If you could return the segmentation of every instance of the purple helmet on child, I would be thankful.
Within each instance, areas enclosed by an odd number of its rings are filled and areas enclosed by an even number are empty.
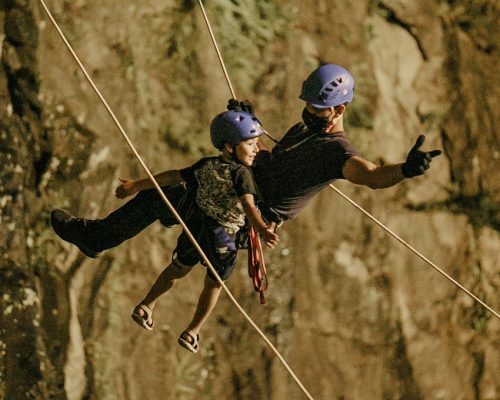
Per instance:
[[[234,146],[235,146],[241,142],[250,139],[261,136],[264,132],[260,122],[255,116],[249,113],[240,111],[225,111],[216,116],[212,121],[210,127],[211,140],[213,144],[217,149],[222,150],[226,142]]]
[[[342,67],[334,64],[325,64],[313,71],[303,83],[301,93],[299,98],[317,108],[322,108],[335,107],[342,104],[347,103],[352,101],[354,92],[354,80],[350,73]]]

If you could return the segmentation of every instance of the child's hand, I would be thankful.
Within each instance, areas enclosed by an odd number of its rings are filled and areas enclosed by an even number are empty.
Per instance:
[[[260,234],[261,235],[263,240],[268,247],[272,249],[278,244],[279,240],[279,236],[274,232],[274,228],[270,227],[265,228],[267,229],[261,231]]]
[[[125,180],[121,178],[119,178],[121,184],[116,188],[115,192],[115,196],[120,199],[122,199],[134,194],[138,191],[137,190],[135,186],[135,181],[131,180]]]

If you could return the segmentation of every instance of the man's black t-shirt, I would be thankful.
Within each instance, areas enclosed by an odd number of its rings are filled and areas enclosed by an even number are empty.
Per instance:
[[[273,148],[272,153],[261,151],[258,155],[253,167],[254,177],[265,204],[285,219],[295,217],[312,199],[323,188],[337,179],[344,179],[342,168],[348,159],[359,154],[349,142],[344,132],[339,132],[334,134],[312,133],[300,122],[292,127],[278,144]]]

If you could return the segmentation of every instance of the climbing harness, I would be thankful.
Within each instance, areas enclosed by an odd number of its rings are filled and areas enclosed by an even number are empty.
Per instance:
[[[264,292],[268,287],[268,283],[267,274],[260,236],[251,225],[248,233],[249,237],[248,258],[248,273],[253,283],[255,291],[259,292],[261,304],[265,304],[265,299]]]
[[[104,97],[98,89],[82,63],[65,36],[43,0],[39,0],[41,5],[55,29],[74,59],[80,69],[117,127],[123,138],[146,173],[163,202],[164,202],[181,226],[191,242],[200,255],[203,261],[235,306],[273,352],[302,391],[310,400],[314,400],[289,366],[283,357],[263,332],[240,305],[221,279],[183,220],[163,192],[158,183],[138,152]],[[199,2],[208,25],[208,21],[201,0]],[[229,79],[227,79],[234,98],[236,98],[232,89]],[[265,133],[267,135],[276,142],[269,134]],[[219,58],[222,59],[219,52]],[[212,34],[214,44],[215,41]]]

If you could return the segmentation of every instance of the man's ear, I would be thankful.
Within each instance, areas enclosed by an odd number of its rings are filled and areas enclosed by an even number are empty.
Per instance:
[[[231,144],[227,143],[226,144],[225,142],[224,147],[229,153],[229,154],[233,154],[234,148]]]

